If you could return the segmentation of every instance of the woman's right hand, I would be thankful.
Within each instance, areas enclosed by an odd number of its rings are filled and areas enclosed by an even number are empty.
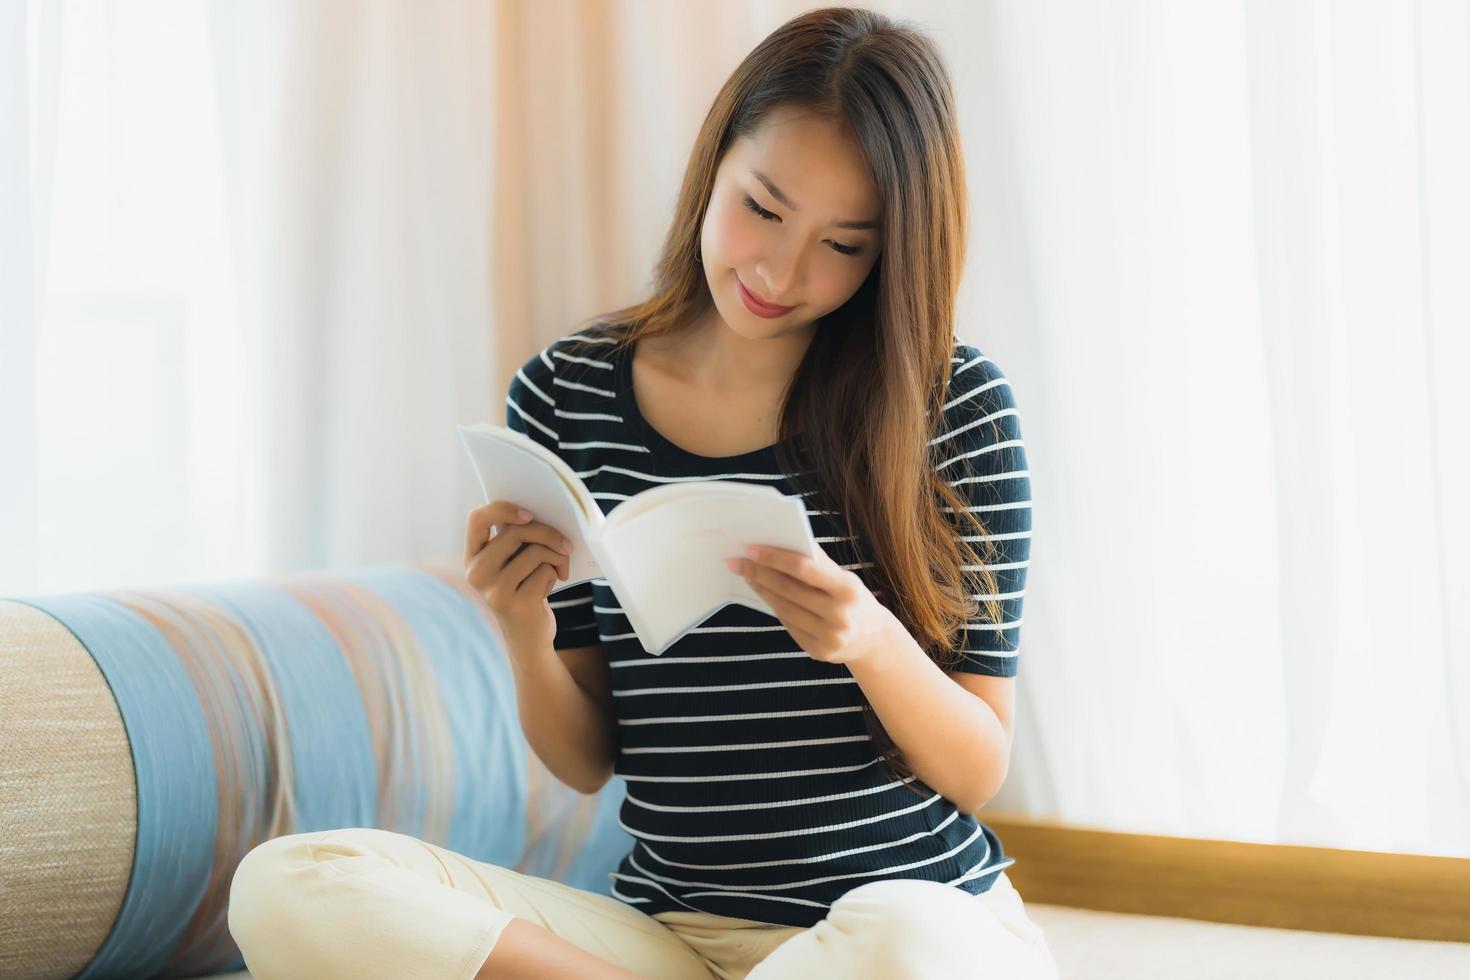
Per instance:
[[[464,560],[466,580],[488,603],[509,646],[536,649],[550,645],[556,630],[555,614],[546,600],[555,582],[568,578],[571,545],[555,528],[518,513],[524,509],[511,501],[492,501],[469,512]]]

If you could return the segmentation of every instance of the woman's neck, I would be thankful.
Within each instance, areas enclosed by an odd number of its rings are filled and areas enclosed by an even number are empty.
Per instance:
[[[716,309],[712,309],[699,323],[669,338],[670,346],[688,380],[704,389],[724,390],[749,389],[779,391],[787,386],[815,336],[816,324],[812,323],[779,336],[755,339],[744,337],[725,324]]]

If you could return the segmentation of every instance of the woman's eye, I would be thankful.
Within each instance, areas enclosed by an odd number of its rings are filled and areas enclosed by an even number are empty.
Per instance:
[[[759,206],[755,200],[748,195],[744,197],[744,206],[765,220],[774,220],[779,221],[779,217],[773,213]],[[861,247],[846,246],[836,242],[831,242],[833,249],[841,254],[852,256],[860,254],[862,250]]]
[[[744,200],[746,207],[766,220],[779,220],[777,216],[770,212],[762,208],[755,202],[753,198],[746,196]]]

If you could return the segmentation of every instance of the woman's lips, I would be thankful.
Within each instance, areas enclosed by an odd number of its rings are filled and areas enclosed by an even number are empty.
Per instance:
[[[765,318],[773,318],[781,316],[795,307],[774,306],[764,303],[752,294],[744,285],[737,275],[736,277],[738,290],[745,305],[754,313]]]

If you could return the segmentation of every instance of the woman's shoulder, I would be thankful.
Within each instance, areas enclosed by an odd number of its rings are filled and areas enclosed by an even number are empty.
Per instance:
[[[548,345],[547,352],[555,352],[567,357],[589,357],[605,361],[610,358],[615,346],[625,336],[625,327],[617,322],[598,318],[558,338]]]
[[[575,329],[555,339],[527,358],[517,369],[513,382],[519,382],[534,391],[550,396],[557,379],[574,382],[579,380],[606,377],[612,366],[617,335],[614,331],[594,325]]]
[[[945,407],[947,416],[956,419],[962,416],[968,418],[1014,408],[1014,400],[1009,380],[999,364],[977,345],[957,341],[953,346]]]

